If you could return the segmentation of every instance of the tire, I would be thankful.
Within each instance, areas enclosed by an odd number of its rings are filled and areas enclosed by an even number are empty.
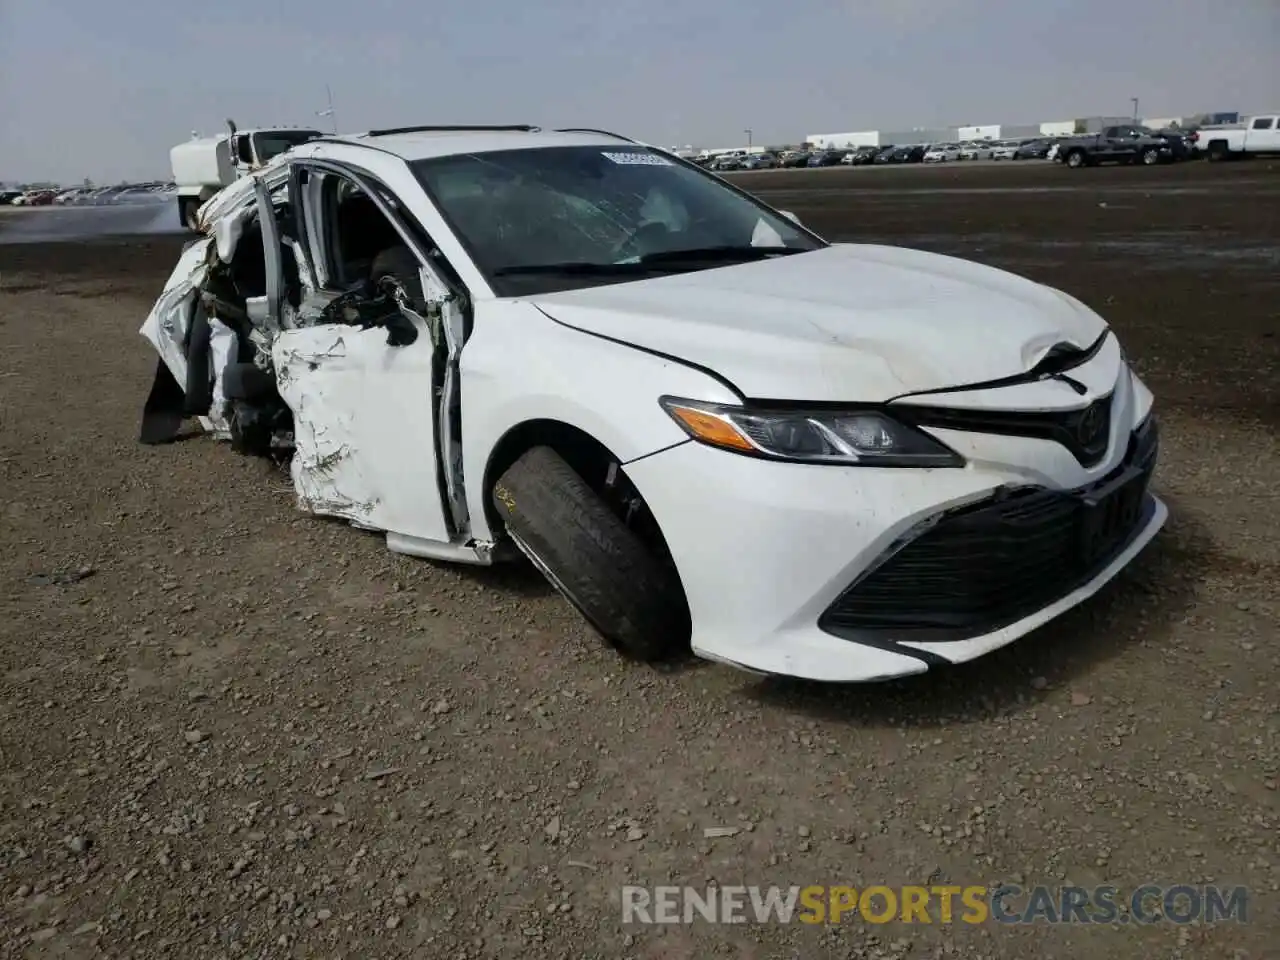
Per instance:
[[[1064,160],[1065,164],[1069,167],[1075,169],[1085,167],[1087,160],[1086,154],[1081,150],[1073,150],[1068,153]]]
[[[1207,150],[1207,159],[1211,162],[1221,162],[1228,159],[1229,153],[1225,142],[1215,142],[1210,144]]]
[[[233,362],[223,371],[222,380],[223,395],[229,400],[237,400],[252,404],[277,398],[276,380],[272,374],[262,369],[252,362]]]
[[[208,315],[202,305],[197,303],[192,313],[186,349],[186,377],[183,412],[186,417],[207,416],[212,403],[213,383],[210,374],[211,344],[211,329]]]
[[[188,197],[180,197],[178,203],[179,220],[184,227],[195,233],[198,229],[197,213],[200,205],[198,200]]]
[[[1160,154],[1158,149],[1152,148],[1148,148],[1142,152],[1140,160],[1143,165],[1157,165],[1160,161]]]
[[[491,495],[496,510],[505,520],[507,532],[519,548],[610,645],[629,658],[650,663],[670,659],[688,650],[691,617],[679,579],[552,448],[540,445],[525,452],[497,481]]]
[[[237,453],[248,456],[268,456],[271,452],[272,431],[270,421],[264,412],[240,400],[231,400],[228,405],[228,428],[232,449]]]

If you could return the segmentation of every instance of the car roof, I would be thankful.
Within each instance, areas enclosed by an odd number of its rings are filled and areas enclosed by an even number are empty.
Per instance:
[[[645,146],[622,136],[601,131],[519,129],[515,128],[460,128],[377,131],[355,136],[327,137],[315,142],[340,142],[370,146],[395,155],[409,162],[452,155],[547,147],[594,146]]]

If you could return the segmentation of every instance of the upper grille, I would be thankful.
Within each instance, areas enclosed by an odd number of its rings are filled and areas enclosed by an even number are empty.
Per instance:
[[[1112,396],[1108,395],[1079,410],[1060,412],[1017,412],[942,408],[894,403],[891,410],[918,425],[939,428],[1003,435],[1023,436],[1055,441],[1062,445],[1084,466],[1091,467],[1100,462],[1109,448]]]
[[[849,587],[820,618],[818,626],[829,632],[852,637],[887,630],[893,639],[958,640],[987,633],[1020,619],[1088,581],[1130,542],[1152,507],[1147,489],[1157,454],[1158,440],[1155,422],[1150,421],[1132,437],[1125,463],[1101,481],[1081,490],[1064,492],[1037,488],[1010,489],[982,502],[946,512],[914,538],[887,553],[885,559]],[[1116,489],[1110,488],[1131,474],[1129,482]]]

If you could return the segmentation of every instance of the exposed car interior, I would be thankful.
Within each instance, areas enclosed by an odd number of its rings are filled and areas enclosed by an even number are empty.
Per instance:
[[[304,324],[347,323],[367,328],[386,327],[390,345],[407,345],[418,337],[417,327],[402,312],[394,288],[412,304],[422,297],[417,258],[372,197],[347,181],[326,174],[320,223],[328,278],[326,288],[309,295],[304,288],[298,258],[299,226],[290,202],[281,199],[275,204],[275,220],[280,236],[279,259],[283,275],[285,300]],[[209,369],[212,317],[236,333],[236,351],[221,375],[232,444],[239,452],[266,455],[291,444],[292,416],[279,395],[269,361],[252,337],[254,326],[247,309],[248,301],[268,294],[267,262],[262,225],[255,215],[245,225],[228,264],[211,255],[210,270],[203,285],[187,339],[188,366],[194,379],[185,386],[185,415],[208,415],[215,400],[212,383],[204,383],[198,371]]]
[[[340,289],[349,289],[354,285],[376,281],[371,272],[378,255],[390,249],[405,247],[402,238],[371,197],[356,187],[340,190],[335,203],[330,246],[334,259],[335,280]]]

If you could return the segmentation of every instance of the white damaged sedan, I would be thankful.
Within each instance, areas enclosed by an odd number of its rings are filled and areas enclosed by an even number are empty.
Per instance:
[[[161,357],[141,425],[144,443],[171,441],[190,417],[241,452],[288,461],[300,508],[382,533],[393,552],[481,565],[524,553],[610,644],[647,661],[692,652],[756,672],[835,681],[873,681],[969,660],[1007,644],[1091,596],[1139,554],[1166,520],[1166,507],[1148,490],[1158,448],[1152,401],[1102,318],[1057,289],[961,259],[875,244],[831,244],[734,186],[670,154],[603,131],[499,127],[417,127],[309,142],[214,197],[200,212],[203,235],[188,247],[141,331]]]

